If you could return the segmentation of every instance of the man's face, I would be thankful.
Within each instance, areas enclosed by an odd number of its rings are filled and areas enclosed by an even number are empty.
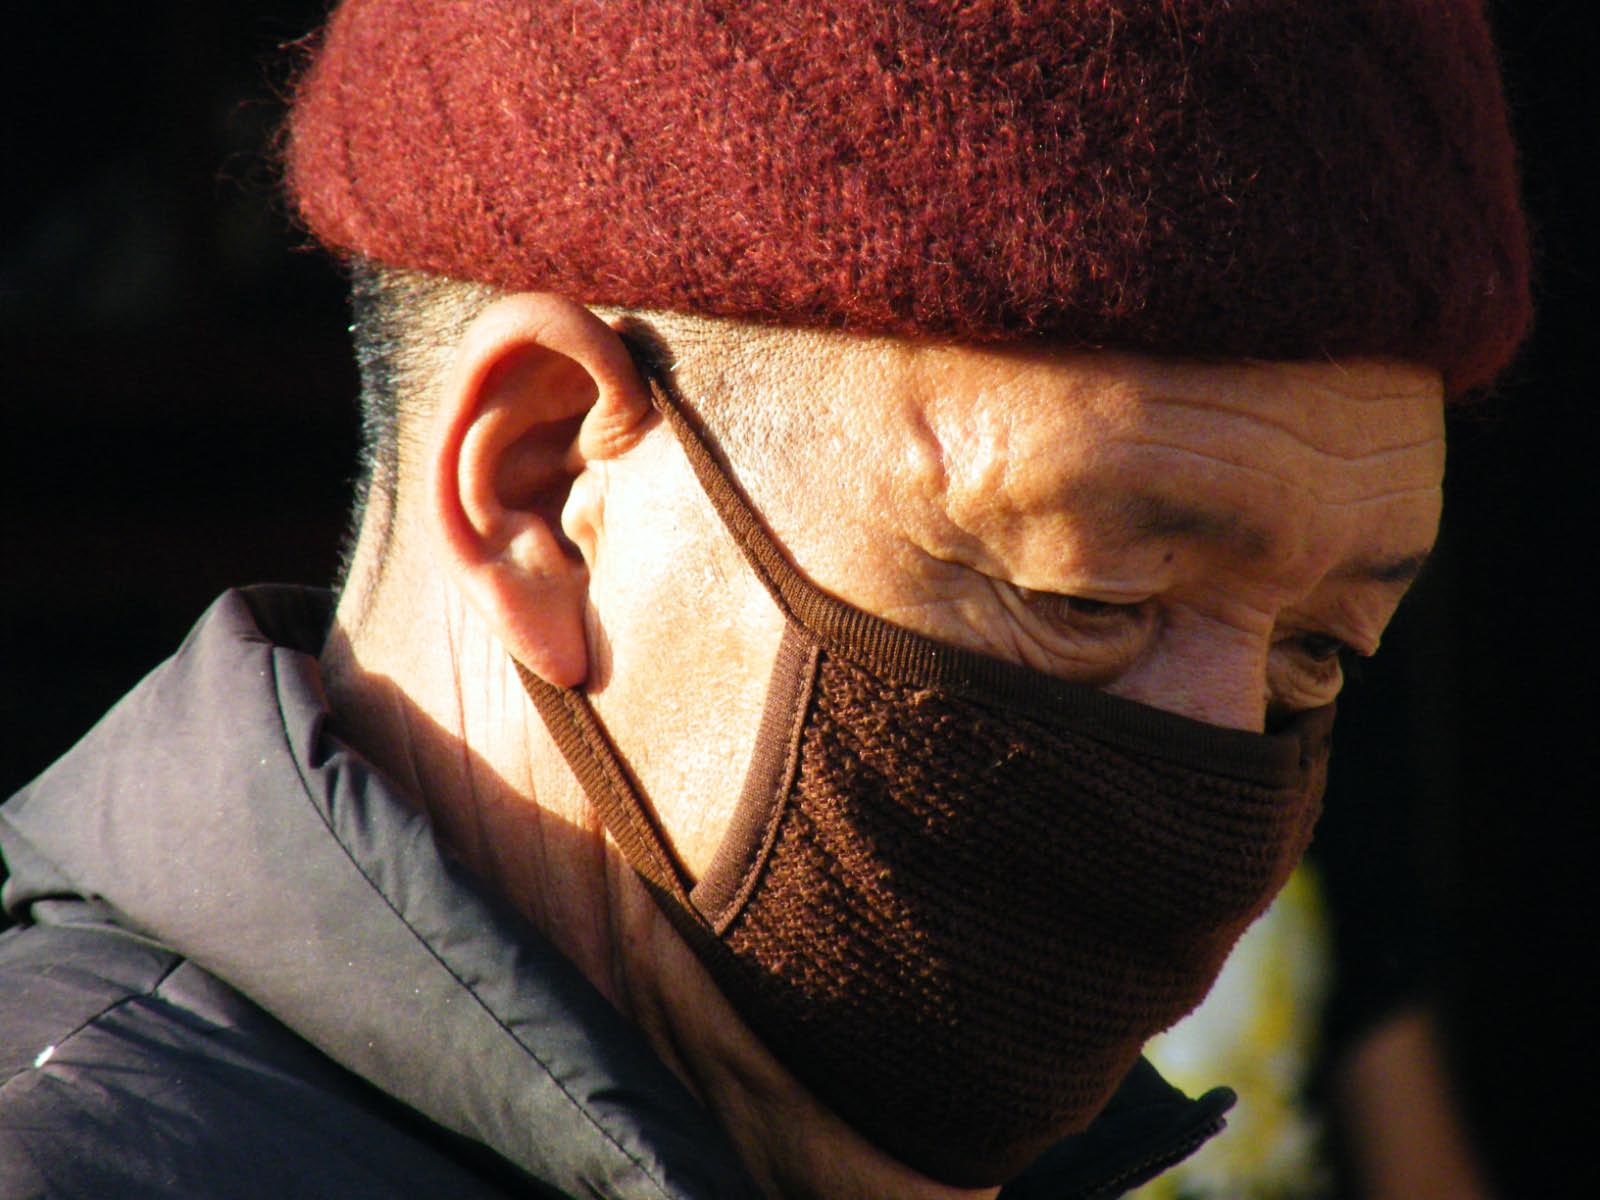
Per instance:
[[[1122,355],[1024,353],[796,335],[804,350],[782,356],[781,382],[750,402],[804,405],[815,430],[800,451],[731,466],[793,562],[817,584],[852,604],[922,633],[1214,724],[1259,731],[1274,714],[1328,704],[1341,686],[1339,650],[1370,654],[1436,536],[1444,461],[1441,388],[1436,373],[1390,364],[1178,364]],[[693,870],[709,859],[736,797],[759,717],[781,620],[700,495],[671,435],[660,430],[609,478],[607,512],[634,512],[595,562],[592,595],[599,646],[596,700]],[[690,369],[680,380],[690,404],[703,384]]]

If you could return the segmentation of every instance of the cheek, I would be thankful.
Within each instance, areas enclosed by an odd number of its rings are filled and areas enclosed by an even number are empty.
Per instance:
[[[1260,620],[1243,621],[1236,612],[1230,620],[1203,608],[1168,602],[1160,613],[1157,630],[1137,662],[1104,689],[1108,692],[1210,724],[1258,732],[1265,721],[1269,624],[1262,629]]]
[[[665,828],[675,850],[697,876],[708,863],[731,816],[754,740],[782,625],[779,612],[735,550],[687,473],[671,470],[649,479],[618,470],[613,476],[591,577],[590,622],[603,649],[604,669],[590,695],[597,712]]]

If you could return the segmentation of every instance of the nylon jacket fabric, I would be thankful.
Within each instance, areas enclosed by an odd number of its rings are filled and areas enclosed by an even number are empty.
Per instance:
[[[563,1196],[638,1198],[758,1196],[720,1129],[624,1019],[542,938],[441,853],[424,818],[338,736],[315,667],[332,608],[325,593],[269,587],[225,594],[176,654],[129,695],[69,754],[0,810],[5,909],[18,926],[0,936],[0,1197]],[[1141,1063],[1091,1130],[1055,1148],[1003,1194],[1009,1200],[1117,1195],[1192,1149],[1218,1127],[1231,1098],[1223,1089],[1189,1102]]]

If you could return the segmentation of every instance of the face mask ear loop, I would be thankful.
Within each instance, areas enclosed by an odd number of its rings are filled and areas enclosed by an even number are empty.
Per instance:
[[[586,698],[575,690],[556,687],[517,663],[519,677],[561,752],[624,858],[652,895],[655,902],[725,991],[738,985],[738,967],[733,954],[689,898],[693,880],[673,851]]]
[[[551,685],[520,663],[515,664],[521,683],[621,853],[677,929],[726,988],[737,979],[731,952],[689,897],[695,881],[673,850],[588,700],[580,691]],[[707,445],[652,372],[646,371],[656,406],[672,428],[713,503],[754,570],[787,616],[804,625],[786,594],[808,599],[811,591],[768,536],[755,513],[722,472]],[[829,598],[817,597],[826,607]]]
[[[785,615],[808,628],[815,628],[818,598],[780,551],[747,500],[714,455],[706,439],[695,426],[686,411],[655,372],[645,374],[655,405],[679,442],[701,486],[744,557]]]
[[[632,780],[625,773],[619,754],[611,744],[592,707],[580,693],[548,683],[519,662],[515,664],[523,686],[539,711],[559,749],[629,863],[655,888],[686,904],[692,879],[668,846],[652,815],[647,811]]]
[[[898,679],[928,679],[948,672],[953,659],[971,661],[977,658],[905,630],[831,596],[806,579],[784,554],[730,473],[718,460],[707,437],[697,428],[690,412],[655,372],[645,372],[654,403],[676,437],[711,504],[744,557],[788,620],[810,631],[828,648],[872,663],[875,669]]]

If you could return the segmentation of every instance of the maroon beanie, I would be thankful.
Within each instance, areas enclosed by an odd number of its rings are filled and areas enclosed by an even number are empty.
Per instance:
[[[1486,384],[1508,360],[1530,320],[1526,236],[1495,56],[1478,0],[947,0],[564,0],[346,0],[335,13],[297,95],[289,126],[288,186],[310,230],[335,251],[513,289],[554,290],[584,302],[969,341],[1036,339],[1210,358],[1312,359],[1342,355],[1391,356],[1440,368],[1452,394]]]

